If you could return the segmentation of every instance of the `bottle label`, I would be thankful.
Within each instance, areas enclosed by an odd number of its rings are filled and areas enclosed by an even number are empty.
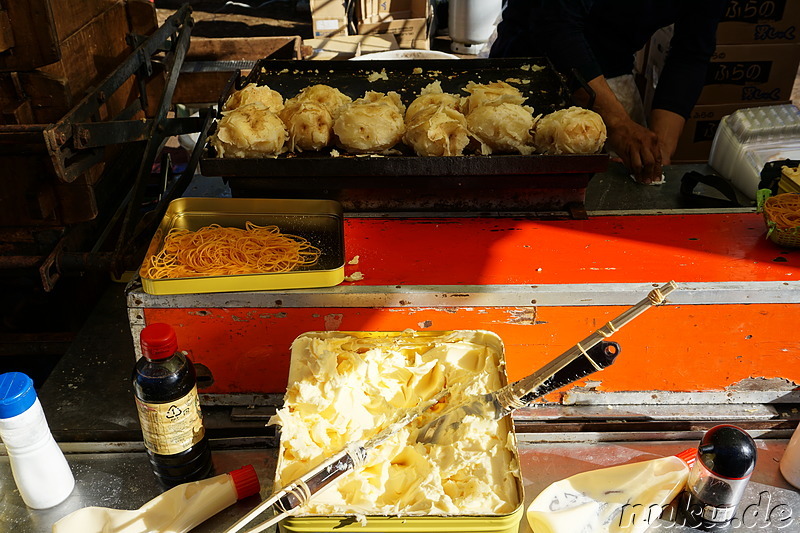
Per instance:
[[[163,455],[170,455],[184,452],[199,442],[204,437],[204,430],[201,411],[196,386],[185,396],[172,402],[162,403],[147,403],[136,398],[137,409],[146,448],[152,452]]]

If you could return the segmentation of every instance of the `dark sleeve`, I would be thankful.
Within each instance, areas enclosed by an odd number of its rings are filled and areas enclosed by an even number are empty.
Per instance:
[[[671,111],[688,118],[703,88],[709,61],[715,51],[717,26],[727,4],[727,0],[700,1],[682,2],[681,11],[674,25],[674,32],[667,57],[655,91],[652,107]]]
[[[496,45],[492,50],[492,56],[520,57],[545,55],[549,57],[555,68],[568,77],[574,67],[587,82],[603,73],[583,33],[593,0],[509,0],[499,27]]]

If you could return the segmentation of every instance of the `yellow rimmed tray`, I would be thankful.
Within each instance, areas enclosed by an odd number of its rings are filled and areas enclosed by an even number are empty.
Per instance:
[[[511,446],[511,459],[508,468],[516,472],[516,483],[514,501],[509,502],[513,508],[510,512],[496,514],[386,515],[373,514],[357,518],[351,515],[334,515],[330,516],[314,515],[301,512],[296,516],[289,516],[279,523],[279,530],[283,533],[333,533],[337,532],[390,533],[420,532],[429,533],[517,533],[524,511],[524,492],[519,465],[519,454],[511,416],[501,420],[501,426],[508,434],[508,440]],[[357,353],[374,348],[400,351],[410,355],[422,354],[436,346],[451,343],[455,346],[466,341],[486,348],[487,357],[496,354],[497,362],[490,367],[497,372],[502,386],[507,384],[504,349],[501,338],[493,332],[480,330],[420,331],[339,331],[309,332],[299,335],[292,344],[289,383],[295,382],[302,373],[304,345],[328,339],[346,339],[350,350]],[[280,485],[279,476],[285,461],[283,440],[281,440],[276,471],[276,484]]]
[[[149,294],[160,295],[293,289],[335,286],[344,280],[344,250],[343,211],[340,203],[330,200],[223,198],[179,198],[171,202],[151,242],[140,270],[143,290]],[[161,250],[166,235],[174,228],[193,230],[212,224],[228,227],[244,228],[247,221],[260,225],[275,225],[284,233],[300,236],[305,238],[322,252],[316,264],[288,272],[158,279],[148,278],[146,268],[151,257]]]

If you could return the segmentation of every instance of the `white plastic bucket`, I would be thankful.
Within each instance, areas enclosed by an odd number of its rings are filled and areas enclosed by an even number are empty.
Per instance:
[[[448,29],[451,40],[451,50],[457,53],[468,54],[478,54],[491,37],[502,10],[502,0],[449,0],[448,23]]]

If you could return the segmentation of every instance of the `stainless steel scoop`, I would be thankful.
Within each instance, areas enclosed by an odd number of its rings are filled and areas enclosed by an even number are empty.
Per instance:
[[[473,415],[499,419],[518,408],[526,406],[535,399],[612,364],[620,350],[618,344],[602,341],[608,337],[652,306],[663,303],[667,295],[678,287],[673,280],[666,284],[649,292],[648,296],[613,320],[609,322],[531,375],[488,394],[475,397],[444,412],[441,416],[422,427],[416,442],[433,443],[442,441],[448,434],[457,430],[465,416]]]

